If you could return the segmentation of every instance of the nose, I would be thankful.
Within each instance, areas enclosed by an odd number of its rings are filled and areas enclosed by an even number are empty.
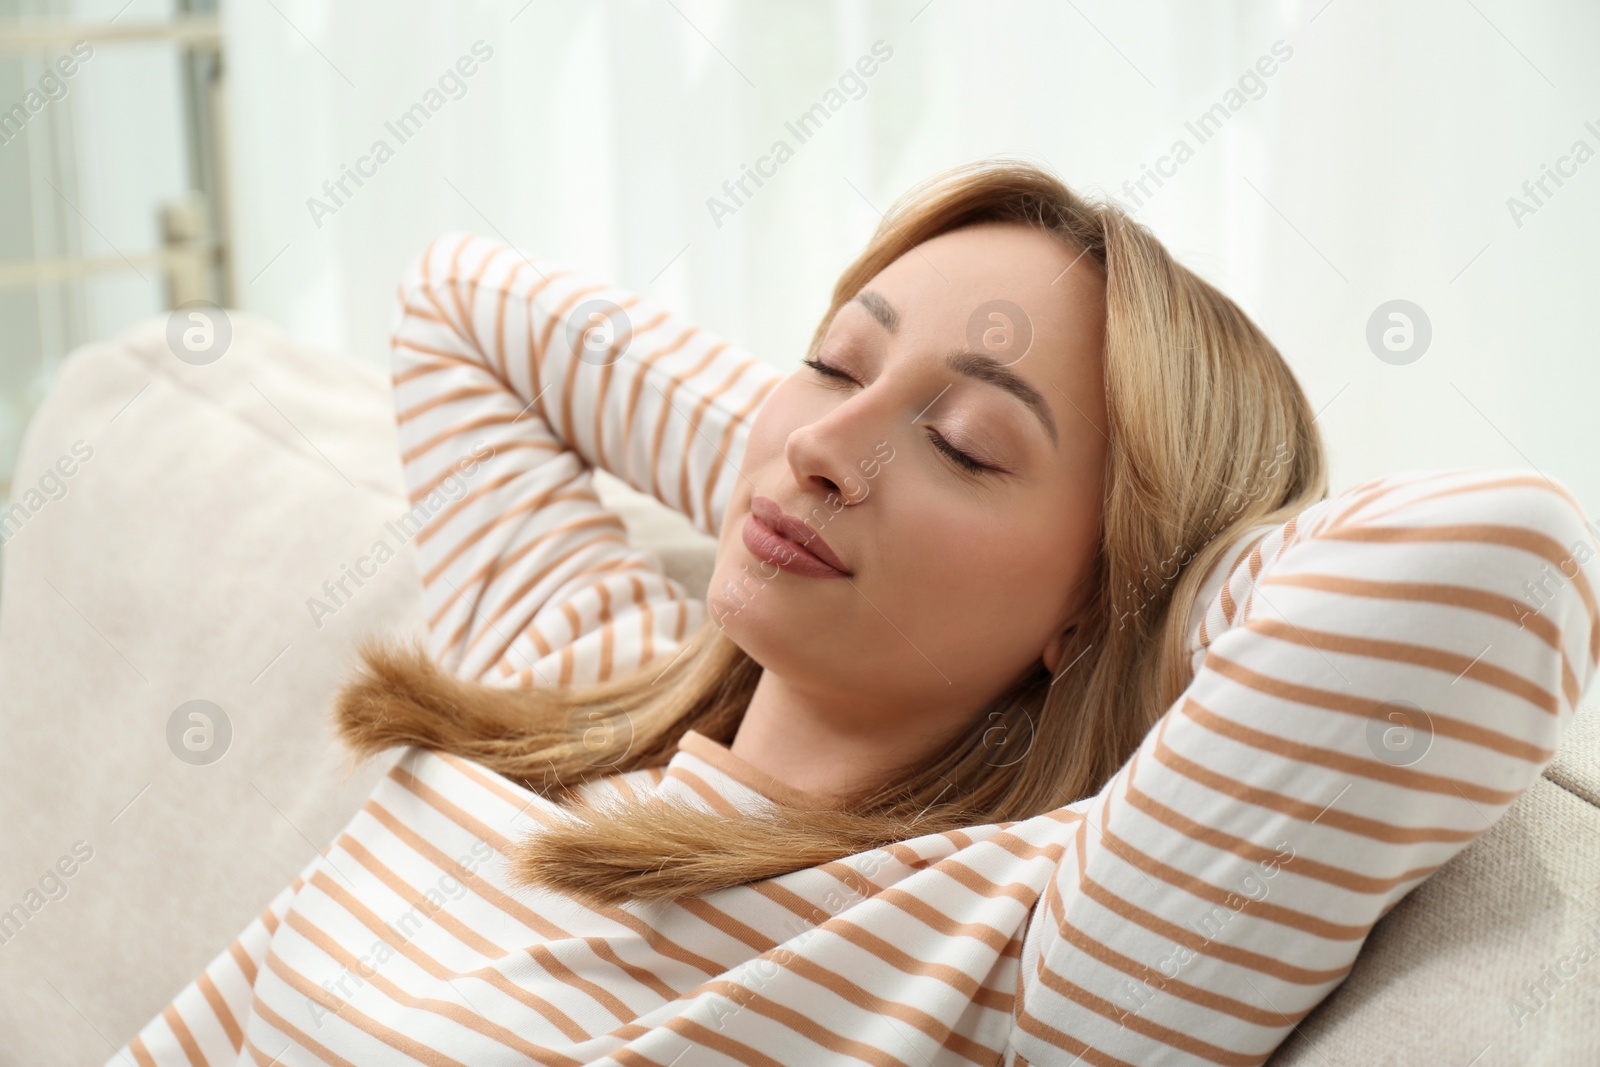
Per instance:
[[[798,486],[838,494],[846,503],[855,504],[866,497],[867,487],[863,472],[871,467],[877,446],[888,439],[892,418],[885,406],[886,397],[871,400],[864,392],[860,392],[832,406],[818,417],[790,431],[785,446],[785,456]]]

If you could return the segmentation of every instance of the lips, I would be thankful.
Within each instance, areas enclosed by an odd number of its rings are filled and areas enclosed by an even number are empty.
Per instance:
[[[752,498],[751,511],[754,517],[786,540],[798,545],[824,563],[845,575],[853,574],[818,532],[799,519],[785,513],[777,502],[768,497],[756,496]]]

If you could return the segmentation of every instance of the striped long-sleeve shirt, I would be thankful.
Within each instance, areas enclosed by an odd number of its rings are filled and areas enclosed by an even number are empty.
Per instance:
[[[598,908],[508,883],[503,861],[510,844],[557,816],[555,804],[463,758],[410,748],[331,844],[111,1062],[147,1064],[819,1064],[1259,1064],[1345,976],[1375,921],[1492,824],[1548,763],[1600,660],[1593,530],[1565,487],[1529,470],[1498,468],[1416,471],[1372,480],[1309,506],[1289,522],[1246,530],[1208,577],[1189,622],[1192,682],[1098,795],[1026,819],[922,836],[779,877],[673,901]],[[577,685],[673,655],[706,614],[595,498],[591,469],[600,466],[717,532],[752,418],[781,373],[646,300],[482,236],[444,234],[406,269],[393,337],[395,405],[433,652],[454,673],[503,685]],[[767,776],[712,739],[690,732],[666,766],[594,779],[584,796],[668,795],[730,816],[819,799]]]

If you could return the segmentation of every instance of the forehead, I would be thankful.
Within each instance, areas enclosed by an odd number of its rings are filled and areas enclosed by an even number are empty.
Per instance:
[[[912,248],[882,270],[862,290],[870,295],[847,304],[840,312],[870,321],[892,317],[897,338],[957,345],[970,338],[982,339],[997,311],[1024,321],[1010,324],[1031,334],[1034,345],[1047,351],[1098,350],[1104,315],[1103,283],[1097,262],[1052,235],[1023,224],[984,222],[941,234]]]

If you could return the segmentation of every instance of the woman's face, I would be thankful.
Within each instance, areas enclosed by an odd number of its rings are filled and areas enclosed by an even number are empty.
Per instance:
[[[706,605],[711,616],[756,662],[797,688],[841,697],[864,708],[980,708],[1042,658],[1053,674],[1061,665],[1053,640],[1084,597],[1101,518],[1107,425],[1102,374],[1104,291],[1097,264],[1032,226],[991,222],[965,227],[924,242],[885,268],[834,319],[816,358],[845,378],[802,366],[770,393],[754,420],[720,537]],[[771,503],[805,525],[791,534],[819,535],[847,573],[823,566],[763,530]],[[985,467],[975,471],[943,451],[947,445]]]

